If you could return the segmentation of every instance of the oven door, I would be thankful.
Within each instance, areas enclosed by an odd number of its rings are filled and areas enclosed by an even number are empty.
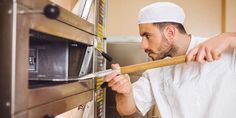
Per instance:
[[[54,116],[86,103],[92,100],[94,87],[93,82],[93,78],[82,82],[68,82],[56,83],[49,80],[54,78],[67,79],[74,78],[81,73],[86,74],[86,72],[92,71],[89,65],[92,61],[85,62],[88,56],[85,56],[87,50],[93,50],[93,38],[94,40],[93,31],[93,25],[78,17],[75,17],[60,7],[61,13],[58,19],[51,20],[47,18],[42,14],[17,14],[16,31],[16,67],[15,65],[16,75],[12,87],[15,91],[15,93],[12,97],[14,98],[14,116],[17,118],[41,118],[45,116]],[[19,0],[17,6],[17,11],[24,10],[41,9],[50,2],[43,0],[37,1],[25,0]],[[43,37],[33,38],[32,34],[37,34],[38,32],[52,37],[45,39],[44,35],[40,35]],[[64,39],[62,42],[58,41],[54,38]],[[83,47],[77,47],[79,43]],[[39,81],[44,79],[50,81]],[[75,55],[81,53],[79,56]],[[72,21],[67,19],[73,19]]]

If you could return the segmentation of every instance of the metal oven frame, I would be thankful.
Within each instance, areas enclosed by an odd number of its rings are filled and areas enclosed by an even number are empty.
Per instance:
[[[72,14],[64,9],[59,7],[61,12],[58,18],[53,20],[47,18],[41,13],[34,14],[20,13],[20,11],[41,10],[48,4],[52,4],[47,0],[15,0],[11,1],[7,0],[2,0],[0,3],[0,11],[1,9],[0,18],[1,25],[0,34],[0,53],[2,56],[0,59],[0,66],[1,70],[0,75],[0,91],[1,95],[0,102],[0,107],[1,117],[8,118],[49,118],[69,110],[94,99],[94,80],[92,79],[81,82],[76,82],[53,86],[31,89],[28,88],[28,66],[29,44],[29,30],[31,29],[64,38],[69,39],[89,45],[93,47],[94,36],[95,30],[94,25],[79,17]]]

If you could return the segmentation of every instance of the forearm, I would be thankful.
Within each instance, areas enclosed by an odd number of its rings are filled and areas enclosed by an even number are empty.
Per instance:
[[[130,115],[136,112],[137,111],[134,99],[133,94],[131,93],[127,95],[126,93],[126,95],[122,94],[118,94],[117,92],[116,97],[116,105],[117,111],[118,111],[120,115]]]

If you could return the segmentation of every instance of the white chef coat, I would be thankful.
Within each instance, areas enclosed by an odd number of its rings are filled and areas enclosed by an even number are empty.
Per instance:
[[[147,113],[150,109],[152,105],[157,104],[162,118],[236,118],[236,49],[229,49],[221,55],[221,59],[210,63],[202,64],[194,62],[188,64],[180,64],[166,67],[151,69],[144,72],[142,77],[137,81],[133,85],[133,93],[136,105],[138,109],[143,115]],[[188,51],[195,46],[206,39],[192,36]]]

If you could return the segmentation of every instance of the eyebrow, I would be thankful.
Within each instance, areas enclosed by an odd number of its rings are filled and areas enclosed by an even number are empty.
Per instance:
[[[150,33],[146,32],[143,33],[139,36],[143,36],[150,35]]]

